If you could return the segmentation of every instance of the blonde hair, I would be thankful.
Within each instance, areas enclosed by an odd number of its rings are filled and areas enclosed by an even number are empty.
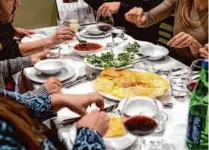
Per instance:
[[[197,27],[200,23],[201,22],[197,21],[196,22],[192,20],[191,21],[190,15],[192,8],[193,10],[194,4],[194,0],[179,0],[180,6],[180,23],[183,29],[193,28]]]
[[[34,150],[42,150],[43,145],[42,147],[43,141],[47,138],[51,140],[57,149],[64,150],[66,149],[55,135],[51,133],[51,131],[40,122],[39,119],[34,118],[30,113],[30,112],[25,106],[14,101],[5,96],[0,95],[0,117],[4,120],[10,125],[11,125],[14,131],[14,132],[10,134],[21,144],[27,149]]]

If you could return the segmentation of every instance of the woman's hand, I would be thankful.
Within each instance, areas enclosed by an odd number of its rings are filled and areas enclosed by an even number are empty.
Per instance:
[[[61,81],[56,78],[52,77],[48,79],[44,84],[44,86],[47,90],[49,94],[58,93],[60,93],[62,88],[62,84]]]
[[[103,136],[105,135],[108,129],[108,125],[109,119],[108,115],[104,112],[93,112],[91,113],[90,113],[86,115],[78,121],[77,126],[77,128],[86,127],[87,127],[93,130],[98,132]]]
[[[181,48],[190,47],[191,45],[192,44],[196,41],[192,36],[184,32],[180,32],[180,33],[173,37],[167,44],[168,46],[177,48]]]
[[[64,27],[62,28],[53,35],[50,37],[50,40],[52,44],[60,44],[66,41],[69,41],[73,39],[75,35],[75,31],[69,27]]]
[[[14,28],[15,32],[15,36],[19,38],[22,38],[26,36],[31,36],[29,35],[36,33],[34,31],[20,28]]]
[[[143,25],[145,22],[147,18],[146,17],[144,13],[142,8],[138,8],[136,7],[132,9],[127,13],[125,15],[126,20],[137,25],[138,26]]]
[[[208,59],[208,44],[204,44],[206,45],[202,48],[200,48],[200,51],[199,49],[201,57]]]
[[[102,96],[96,93],[89,93],[91,94],[81,95],[74,95],[60,94],[56,94],[52,95],[52,105],[54,110],[56,111],[64,107],[68,107],[71,110],[81,115],[82,116],[86,114],[87,113],[86,111],[87,107],[94,103],[95,103],[97,107],[99,107],[101,111],[104,109],[104,100]]]
[[[105,16],[110,15],[116,14],[119,10],[120,8],[121,2],[107,2],[105,3],[99,7],[98,12],[103,15]]]
[[[47,54],[51,53],[49,52],[51,51],[43,51],[45,52],[41,52],[31,55],[31,60],[33,65],[38,62],[46,58]]]
[[[69,103],[69,99],[66,100],[68,101],[65,101],[66,106],[69,106],[70,109],[75,112],[81,115],[82,116],[86,114],[87,113],[86,111],[87,107],[94,103],[95,103],[98,108],[100,108],[101,112],[104,108],[104,101],[103,97],[99,94],[95,93],[89,93],[91,94],[81,95],[75,96],[74,100],[70,102],[70,105]]]

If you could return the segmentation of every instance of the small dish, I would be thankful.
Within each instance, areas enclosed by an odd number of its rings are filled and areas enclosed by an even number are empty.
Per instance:
[[[98,29],[97,26],[98,25],[88,25],[90,26],[86,26],[86,28],[85,28],[87,32],[93,35],[100,35],[104,33]]]
[[[150,57],[146,59],[150,60],[154,60],[153,61],[162,59],[163,57],[167,56],[169,52],[168,49],[167,49],[164,47],[156,45],[147,45],[149,46],[144,46],[140,48],[140,53],[145,56],[149,56]]]
[[[73,46],[73,51],[77,54],[83,57],[85,57],[89,55],[90,54],[101,51],[103,49],[106,47],[103,43],[103,45],[97,43],[80,43]],[[90,51],[89,46],[90,44],[93,45],[98,46],[94,48],[93,46]],[[82,50],[80,49],[79,48],[79,47],[83,49]]]
[[[34,65],[34,68],[39,71],[47,75],[52,75],[57,73],[61,71],[64,67],[65,66],[64,63],[58,60],[50,59],[46,60],[44,60],[39,62]]]

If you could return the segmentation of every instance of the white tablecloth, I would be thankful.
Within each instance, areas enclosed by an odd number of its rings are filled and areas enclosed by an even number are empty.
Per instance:
[[[145,139],[161,139],[173,145],[176,149],[177,150],[187,150],[186,146],[185,145],[185,141],[187,124],[188,106],[188,100],[183,100],[179,101],[173,98],[172,99],[174,105],[173,109],[165,109],[164,111],[168,114],[169,118],[166,129],[163,133],[156,134],[145,137]],[[63,53],[62,59],[68,65],[75,67],[76,71],[76,76],[79,76],[87,73],[94,72],[95,70],[88,67],[84,64],[83,59],[83,58],[77,55],[71,50],[69,50],[67,45],[62,45],[63,49],[61,51],[62,55]],[[167,70],[168,70],[172,68],[182,67],[186,67],[185,65],[177,61],[170,57],[166,57],[166,58],[159,61],[155,61],[151,62],[147,61],[145,62],[156,69]],[[91,92],[93,92],[92,84],[91,82],[87,82],[73,87],[69,89],[63,89],[63,93],[74,94],[83,94]],[[64,127],[66,128],[61,128],[58,132],[60,138],[67,146],[71,150],[72,146],[69,139],[70,135],[69,134],[69,127]],[[64,108],[58,112],[58,119],[62,120],[64,118],[68,118],[71,116],[73,117],[77,114],[75,114],[66,108]],[[42,30],[46,32],[49,35],[56,31],[54,26],[53,28],[48,28],[36,30],[38,33]],[[27,76],[32,68],[26,68],[24,71],[25,75]],[[122,44],[125,44],[133,40],[132,38],[126,35],[129,39]],[[96,39],[98,40],[91,40],[89,41],[105,42],[105,41],[101,39]],[[135,68],[139,68],[141,64],[138,64],[133,67]],[[40,85],[37,84],[33,84],[34,88],[36,88]],[[163,146],[163,150],[169,150],[169,148]],[[106,105],[110,105],[112,102],[107,101]],[[107,41],[111,42],[111,40],[110,36]],[[136,150],[138,149],[137,147]]]

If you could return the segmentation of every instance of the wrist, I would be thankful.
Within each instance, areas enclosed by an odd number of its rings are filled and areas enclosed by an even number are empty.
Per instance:
[[[51,98],[51,102],[52,104],[53,110],[56,110],[62,108],[66,106],[65,97],[63,94],[52,94]]]

